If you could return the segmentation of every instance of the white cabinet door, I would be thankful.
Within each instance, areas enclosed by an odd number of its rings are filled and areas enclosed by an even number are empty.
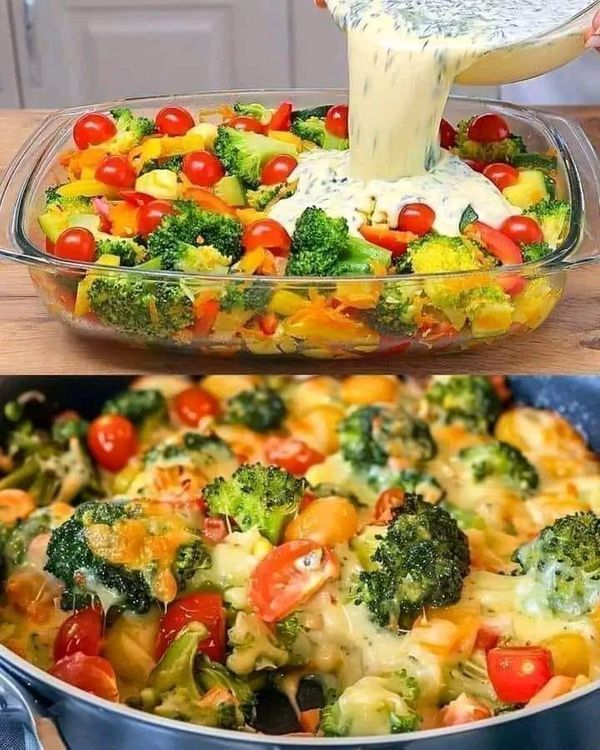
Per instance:
[[[12,35],[12,25],[9,6],[3,2],[0,6],[0,108],[20,107],[20,101],[17,68]]]
[[[24,70],[24,92],[27,106],[69,106],[129,96],[188,93],[216,89],[264,87],[290,87],[291,79],[289,6],[281,0],[13,0],[16,16],[20,18],[19,54]],[[29,46],[23,42],[26,21],[23,9],[29,7]]]

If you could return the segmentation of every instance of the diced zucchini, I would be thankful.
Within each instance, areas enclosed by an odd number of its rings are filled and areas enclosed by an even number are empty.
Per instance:
[[[240,179],[236,176],[225,176],[215,184],[214,189],[215,195],[231,206],[236,207],[242,207],[246,205],[246,191]]]

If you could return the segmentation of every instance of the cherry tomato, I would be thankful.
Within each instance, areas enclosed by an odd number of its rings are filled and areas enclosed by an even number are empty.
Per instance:
[[[254,222],[245,228],[242,238],[242,245],[247,252],[249,252],[259,247],[263,247],[277,254],[287,255],[291,248],[291,238],[283,226],[274,220],[270,219],[264,219]]]
[[[470,159],[464,159],[465,163],[474,171],[481,173],[483,173],[486,167],[487,166],[485,162],[478,161]]]
[[[170,604],[161,620],[156,649],[156,659],[160,658],[182,629],[191,622],[200,622],[208,629],[209,634],[199,645],[198,650],[214,661],[223,662],[225,656],[226,634],[226,620],[222,597],[216,593],[203,592],[191,594],[176,600]]]
[[[202,536],[209,544],[216,544],[221,542],[229,535],[229,531],[227,524],[223,518],[214,518],[208,517],[203,521]]]
[[[187,154],[183,160],[182,170],[185,175],[192,184],[208,188],[212,186],[225,176],[225,171],[221,163],[217,157],[208,151],[204,150]]]
[[[197,427],[203,418],[209,416],[217,416],[220,412],[218,400],[207,391],[199,387],[192,386],[183,391],[176,396],[173,403],[176,414],[180,421],[186,425],[192,427]]]
[[[119,702],[119,694],[114,669],[108,660],[98,656],[92,656],[77,652],[58,661],[49,671],[51,675],[65,682],[101,698],[114,702]]]
[[[270,312],[265,314],[258,317],[257,320],[259,327],[263,334],[267,336],[273,336],[277,329],[278,325],[278,321],[277,317],[274,313]]]
[[[486,651],[486,652],[497,646],[503,634],[496,628],[489,625],[483,625],[478,629],[475,645],[475,650],[480,649]]]
[[[145,238],[150,234],[159,226],[166,215],[170,215],[174,213],[174,208],[170,202],[162,200],[152,200],[151,202],[141,207],[138,214],[138,226],[140,234]]]
[[[63,658],[78,652],[91,656],[98,656],[102,648],[102,639],[104,619],[102,610],[97,607],[89,607],[71,615],[60,627],[54,643],[54,659],[57,663]]]
[[[81,116],[76,122],[73,129],[73,135],[76,145],[80,150],[106,142],[115,136],[117,131],[115,123],[108,116],[98,113],[92,113]]]
[[[404,505],[405,498],[405,494],[403,490],[399,488],[391,488],[381,493],[374,508],[374,520],[378,523],[385,524],[389,524],[393,519],[395,509],[400,508]]]
[[[355,507],[350,501],[343,497],[333,495],[325,497],[316,498],[293,519],[286,527],[284,537],[286,542],[297,540],[310,540],[324,546],[332,546],[338,544],[346,543],[356,535],[359,527],[359,518]]]
[[[85,228],[73,227],[62,232],[58,238],[54,248],[54,256],[68,260],[91,263],[96,259],[96,243],[93,234]]]
[[[327,113],[325,126],[328,132],[332,135],[341,138],[348,138],[349,134],[349,108],[345,105],[336,105],[331,107]]]
[[[109,414],[96,418],[90,425],[88,431],[88,446],[93,457],[102,467],[112,472],[120,471],[135,453],[137,448],[136,430],[132,422],[120,415]]]
[[[538,243],[543,241],[543,233],[541,227],[535,219],[527,216],[511,216],[500,226],[500,231],[519,245]]]
[[[436,218],[436,214],[428,205],[421,203],[407,204],[401,211],[399,216],[397,229],[406,232],[410,232],[421,237],[431,231]]]
[[[269,129],[276,131],[289,131],[291,128],[291,117],[293,106],[291,102],[283,102],[274,113],[269,124]]]
[[[192,116],[188,110],[184,108],[176,106],[166,106],[159,111],[156,116],[155,121],[157,129],[161,134],[171,136],[181,136],[186,134],[195,124]]]
[[[523,258],[522,253],[518,245],[511,239],[501,232],[480,221],[475,221],[465,230],[465,234],[472,237],[485,246],[488,251],[504,265],[514,265],[523,263]]]
[[[111,186],[125,189],[133,187],[135,184],[137,175],[135,169],[125,157],[112,155],[105,158],[97,167],[95,174],[97,180]]]
[[[441,147],[445,149],[450,149],[456,146],[457,131],[450,122],[444,119],[442,119],[440,126],[440,139]]]
[[[364,224],[359,230],[362,235],[367,241],[391,251],[393,257],[399,257],[405,253],[410,242],[418,238],[413,233],[394,230],[385,225],[368,225]]]
[[[509,137],[510,133],[510,129],[506,121],[499,115],[492,113],[486,113],[475,118],[469,126],[468,135],[469,139],[477,142],[486,143],[502,141]]]
[[[303,476],[307,470],[316,464],[323,462],[325,457],[320,453],[314,450],[301,440],[291,437],[283,438],[273,437],[268,439],[265,445],[265,455],[268,463],[276,465],[297,476]]]
[[[155,200],[155,198],[145,193],[133,190],[122,190],[119,194],[120,197],[128,203],[137,207],[142,207],[147,205]]]
[[[546,648],[522,646],[524,647],[507,647],[493,648],[487,652],[487,666],[489,678],[499,699],[507,703],[527,703],[550,680],[553,675],[551,652]]]
[[[272,623],[282,620],[311,597],[330,580],[337,578],[339,574],[339,561],[332,551],[310,540],[295,540],[276,547],[257,565],[250,577],[248,598],[250,606],[265,622]]]
[[[297,161],[294,157],[287,155],[280,155],[268,161],[262,170],[261,177],[262,184],[267,185],[274,185],[285,182],[298,165]]]
[[[252,117],[243,116],[233,118],[226,123],[228,127],[243,131],[264,134],[266,130],[265,126],[258,120]]]
[[[498,187],[498,189],[502,191],[506,188],[514,185],[518,182],[519,176],[519,171],[510,165],[503,163],[493,163],[486,166],[483,171],[483,174]]]

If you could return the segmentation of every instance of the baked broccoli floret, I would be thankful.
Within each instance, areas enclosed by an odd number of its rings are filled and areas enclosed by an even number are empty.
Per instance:
[[[215,152],[229,174],[238,176],[247,187],[254,189],[258,188],[261,182],[261,171],[265,164],[272,159],[281,155],[288,155],[297,158],[298,152],[294,145],[252,132],[241,131],[220,125],[214,147]]]
[[[295,112],[292,117],[292,132],[304,140],[309,141],[327,150],[347,150],[349,147],[349,139],[333,135],[326,129],[326,118],[329,107],[322,107],[316,109],[299,111]]]
[[[330,217],[321,209],[314,207],[308,207],[297,221],[292,240],[291,254],[287,268],[288,275],[326,276],[365,275],[387,270],[391,263],[391,252],[372,244],[361,238],[350,236],[347,219]]]
[[[439,502],[444,496],[444,490],[436,479],[431,475],[427,473],[413,469],[405,469],[398,471],[392,471],[384,468],[381,472],[370,471],[368,476],[370,484],[374,484],[379,491],[391,488],[402,488],[406,493],[419,495],[428,502],[435,504]]]
[[[176,555],[173,565],[173,570],[179,589],[183,589],[188,581],[195,575],[197,571],[211,568],[212,562],[210,554],[204,546],[201,541],[197,540],[179,548]]]
[[[267,307],[272,295],[272,291],[268,288],[261,284],[254,284],[244,285],[239,283],[235,283],[226,287],[220,299],[220,309],[224,312],[245,311],[258,313],[264,311]]]
[[[125,266],[130,267],[138,265],[146,260],[147,252],[146,248],[131,239],[117,237],[109,238],[98,239],[96,245],[98,256],[107,255],[113,255],[119,257],[121,266]]]
[[[378,544],[371,558],[375,569],[360,572],[354,593],[355,601],[366,605],[372,618],[382,627],[409,629],[424,607],[438,607],[457,602],[460,598],[464,580],[468,573],[470,564],[468,540],[455,521],[443,508],[424,502],[419,496],[407,494],[403,505],[395,511],[395,518],[384,533],[376,537]]]
[[[451,702],[463,694],[482,702],[494,711],[502,705],[498,700],[489,679],[486,664],[482,661],[475,658],[460,662],[449,669],[445,680],[443,702]]]
[[[253,390],[244,391],[232,397],[227,403],[224,416],[225,421],[232,424],[241,424],[257,432],[265,432],[279,428],[286,416],[287,410],[279,393],[273,389],[266,387],[260,387]]]
[[[252,689],[246,680],[235,674],[219,663],[213,662],[204,656],[201,660],[196,657],[194,672],[199,685],[207,694],[211,689],[219,688],[228,692],[235,697],[246,721],[250,723],[254,720],[256,709],[256,698]]]
[[[148,420],[161,422],[167,420],[167,403],[165,397],[159,390],[147,389],[129,389],[119,393],[106,402],[102,410],[102,414],[116,414],[126,417],[138,427]]]
[[[267,211],[276,203],[280,200],[287,198],[294,194],[295,190],[292,186],[286,183],[282,183],[277,185],[265,185],[261,186],[256,190],[251,190],[247,192],[246,197],[248,205],[258,211]]]
[[[368,406],[357,409],[339,423],[338,430],[341,450],[344,458],[359,470],[367,470],[374,465],[383,467],[390,457],[396,455],[410,458],[417,463],[429,460],[435,456],[437,449],[427,424],[423,421],[412,416],[403,409],[393,409],[375,406]]]
[[[227,667],[237,675],[247,675],[264,670],[273,670],[288,664],[290,659],[288,651],[278,640],[275,632],[261,619],[256,614],[239,611],[236,616],[234,625],[228,632],[228,641],[233,650],[227,659]]]
[[[143,462],[145,466],[157,464],[195,464],[206,469],[212,464],[218,464],[230,460],[234,455],[227,443],[215,435],[205,435],[195,432],[186,432],[174,438],[169,438],[150,449],[143,455]]]
[[[112,109],[111,114],[116,123],[117,129],[117,135],[106,145],[109,151],[121,153],[126,153],[136,146],[140,144],[145,137],[152,135],[156,132],[156,127],[154,122],[148,118],[135,115],[131,109],[124,107]]]
[[[263,104],[257,103],[249,103],[237,102],[232,106],[237,115],[251,117],[266,125],[270,123],[275,110],[271,108],[267,108]]]
[[[571,515],[558,519],[555,523],[543,529],[534,540],[518,548],[512,558],[519,564],[523,572],[531,576],[537,585],[537,591],[533,596],[540,597],[548,609],[562,617],[579,617],[595,609],[600,602],[600,518],[591,511]]]
[[[502,403],[497,393],[489,379],[483,376],[440,376],[432,378],[425,395],[433,416],[445,424],[462,423],[469,429],[482,433],[487,433],[492,429],[502,410]]]
[[[232,517],[243,532],[256,528],[275,545],[279,541],[286,525],[297,513],[307,485],[305,479],[298,479],[286,471],[277,467],[257,464],[251,465],[246,464],[239,467],[230,479],[220,477],[205,488],[204,498],[211,513]]]
[[[458,124],[458,132],[456,142],[456,147],[451,150],[463,159],[468,159],[485,163],[498,162],[511,162],[515,156],[528,153],[522,137],[512,134],[505,140],[485,143],[469,140],[468,134],[471,124],[475,118],[470,119],[462,121]]]
[[[374,309],[369,311],[366,316],[370,325],[381,334],[403,336],[414,332],[416,325],[415,319],[416,311],[413,298],[399,285],[386,285]]]
[[[563,201],[549,199],[541,202],[525,211],[525,215],[530,216],[537,220],[541,227],[544,240],[552,249],[556,249],[562,242],[569,228],[571,219],[571,208],[569,204]]]
[[[64,448],[68,447],[70,441],[74,438],[79,441],[85,441],[87,436],[88,426],[88,422],[77,415],[68,412],[58,416],[53,423],[51,432],[52,440]]]
[[[470,467],[473,478],[477,483],[489,478],[494,478],[523,495],[527,494],[535,490],[539,484],[539,477],[535,468],[518,449],[502,441],[496,441],[489,443],[473,446],[463,449],[459,454],[459,458]]]
[[[153,258],[160,258],[162,268],[190,272],[197,270],[198,264],[203,262],[202,250],[212,248],[231,262],[238,261],[242,254],[241,240],[243,228],[240,222],[232,217],[202,210],[194,202],[180,201],[176,203],[177,213],[164,217],[159,227],[150,234],[148,241],[149,254]],[[228,260],[223,260],[222,265],[226,265]]]
[[[542,260],[552,253],[553,249],[545,242],[540,242],[523,245],[521,246],[524,262],[533,262]]]

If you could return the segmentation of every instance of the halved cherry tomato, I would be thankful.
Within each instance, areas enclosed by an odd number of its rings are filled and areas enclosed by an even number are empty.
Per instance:
[[[268,161],[262,170],[261,175],[261,182],[265,185],[276,185],[285,182],[291,174],[296,168],[298,164],[297,160],[293,157],[289,155],[280,155]]]
[[[95,239],[92,233],[87,229],[78,227],[75,227],[64,230],[59,236],[54,248],[54,256],[68,260],[91,263],[95,260],[97,251]]]
[[[291,102],[283,102],[274,113],[269,124],[269,129],[276,131],[289,131],[291,127],[291,117],[293,106]]]
[[[122,156],[113,155],[105,158],[98,166],[95,172],[96,179],[104,184],[119,188],[130,188],[135,184],[137,175],[135,170],[128,160]]]
[[[502,636],[501,632],[496,628],[486,625],[482,625],[478,631],[475,643],[475,649],[480,649],[486,651],[486,652],[497,646]]]
[[[523,259],[522,252],[517,244],[503,233],[480,221],[475,221],[464,231],[468,236],[472,237],[485,246],[488,251],[504,265],[523,264]]]
[[[185,175],[192,184],[208,188],[213,186],[225,175],[225,171],[219,159],[213,154],[205,150],[188,153],[183,159],[182,170]]]
[[[192,116],[188,110],[184,108],[176,106],[168,106],[161,109],[157,114],[155,120],[157,129],[161,134],[171,136],[181,136],[186,134],[195,124]]]
[[[123,190],[119,192],[119,196],[128,203],[140,208],[149,204],[156,200],[154,197],[142,192],[133,190]]]
[[[399,215],[397,230],[414,234],[418,236],[422,236],[430,232],[436,219],[435,211],[425,204],[421,203],[414,203],[412,204],[407,204],[401,211]]]
[[[260,134],[265,134],[266,128],[260,121],[252,117],[246,116],[239,116],[233,118],[225,123],[227,127],[242,131],[253,132]]]
[[[528,216],[511,216],[500,226],[500,231],[512,240],[519,245],[538,243],[543,241],[543,233],[541,228],[536,220]]]
[[[181,422],[190,427],[197,427],[203,418],[209,416],[217,416],[220,412],[220,408],[219,403],[215,397],[207,391],[199,387],[191,386],[175,396],[173,404],[177,416]]]
[[[388,524],[393,520],[394,514],[394,510],[403,507],[405,500],[405,494],[403,490],[399,488],[391,488],[381,493],[378,499],[373,512],[375,523]]]
[[[297,476],[303,476],[307,470],[316,464],[323,462],[325,457],[320,453],[309,447],[306,443],[299,439],[291,437],[270,437],[265,444],[265,455],[268,463],[276,465]]]
[[[58,661],[49,671],[51,675],[65,682],[101,698],[114,702],[119,702],[119,694],[114,669],[108,660],[98,656],[92,656],[77,652]]]
[[[330,580],[337,578],[339,574],[339,561],[333,552],[327,548],[308,540],[295,540],[276,547],[257,565],[251,575],[248,596],[250,606],[265,622],[274,623],[283,619],[309,599]]]
[[[81,116],[76,122],[73,129],[73,136],[77,147],[81,150],[85,149],[89,146],[94,146],[106,142],[115,136],[117,131],[116,125],[108,116],[98,113],[91,113]]]
[[[291,239],[285,228],[275,220],[271,219],[262,219],[251,224],[245,228],[242,238],[242,245],[247,253],[261,247],[269,250],[278,255],[288,256],[291,248]]]
[[[493,113],[486,113],[477,117],[471,122],[468,132],[468,138],[473,141],[486,143],[502,141],[509,137],[510,133],[510,129],[504,118],[497,114]]]
[[[553,676],[551,653],[547,648],[523,646],[515,647],[494,648],[487,652],[487,666],[489,678],[499,699],[507,703],[527,703]]]
[[[202,530],[202,536],[209,544],[216,544],[221,542],[229,535],[229,530],[225,521],[223,518],[216,518],[209,517],[204,519]]]
[[[445,149],[450,149],[456,146],[457,131],[449,121],[442,119],[440,126],[440,139],[441,147]]]
[[[226,634],[226,620],[222,597],[218,593],[203,592],[188,595],[172,602],[161,620],[156,649],[156,658],[160,659],[164,652],[183,628],[191,622],[200,622],[208,629],[209,634],[199,645],[198,650],[214,661],[223,662],[225,654]]]
[[[393,257],[399,257],[405,253],[410,242],[417,239],[417,235],[410,232],[406,232],[394,230],[385,225],[368,225],[364,224],[359,230],[362,235],[367,241],[391,251]]]
[[[78,652],[91,656],[98,656],[102,648],[102,639],[104,620],[103,611],[98,607],[89,607],[73,614],[61,625],[54,642],[54,659],[56,663],[63,658]]]
[[[336,105],[331,107],[327,113],[325,126],[328,132],[332,135],[341,138],[348,138],[349,134],[349,108],[345,105]]]
[[[170,215],[175,212],[171,203],[164,200],[154,200],[142,206],[139,211],[138,216],[138,226],[140,234],[145,238],[154,231],[159,226],[166,215]]]
[[[515,185],[518,181],[519,177],[519,173],[517,169],[508,164],[499,162],[487,165],[484,169],[483,174],[498,187],[498,189],[502,191],[508,187]]]
[[[97,418],[89,425],[87,438],[89,449],[95,460],[104,468],[112,472],[120,471],[135,453],[137,448],[137,439],[135,427],[131,421],[120,415],[108,414]]]
[[[479,173],[483,173],[486,167],[487,166],[485,162],[469,159],[464,159],[464,162],[474,171]]]
[[[191,187],[184,190],[183,198],[196,202],[200,208],[207,211],[237,218],[237,215],[233,207],[207,189],[200,187]]]

